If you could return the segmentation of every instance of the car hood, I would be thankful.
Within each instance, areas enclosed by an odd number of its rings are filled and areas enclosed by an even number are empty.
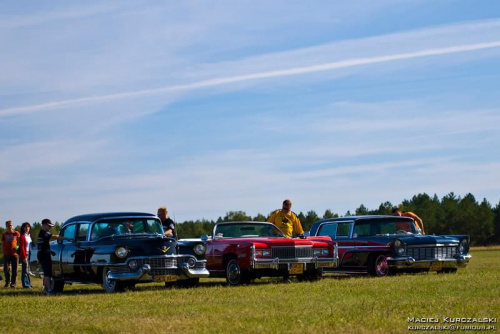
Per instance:
[[[362,241],[367,241],[370,243],[374,243],[387,244],[391,243],[395,240],[398,239],[404,242],[407,246],[418,245],[438,245],[436,244],[447,245],[445,244],[455,245],[459,243],[459,236],[432,235],[416,235],[392,234],[390,235],[383,235],[367,237],[361,237],[350,240],[355,241],[355,240]]]
[[[415,235],[413,236],[404,236],[397,238],[399,239],[409,246],[414,245],[435,245],[440,244],[444,245],[451,244],[455,245],[459,243],[460,240],[455,236],[433,235]]]
[[[101,249],[102,245],[104,248],[111,247],[117,247],[121,246],[127,248],[131,257],[138,256],[165,255],[170,255],[177,254],[177,244],[176,240],[172,238],[168,238],[158,235],[135,235],[131,236],[121,235],[102,239],[93,245],[98,249]]]
[[[257,247],[261,248],[266,247],[286,247],[303,246],[307,246],[326,247],[330,242],[331,244],[331,239],[327,238],[322,238],[290,239],[284,238],[262,237],[251,237],[247,238],[232,238],[224,239],[221,241],[233,244],[238,244],[240,245],[246,243],[253,244]]]

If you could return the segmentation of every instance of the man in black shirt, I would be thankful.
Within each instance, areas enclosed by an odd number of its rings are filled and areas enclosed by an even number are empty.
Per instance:
[[[175,222],[171,219],[168,216],[168,210],[166,206],[162,206],[158,208],[157,215],[160,219],[164,230],[164,235],[168,237],[171,237],[176,238],[175,226]]]
[[[40,231],[38,235],[37,242],[37,258],[42,267],[44,275],[43,280],[43,289],[42,294],[50,294],[50,283],[52,275],[52,267],[51,256],[50,243],[51,239],[64,240],[73,240],[66,237],[50,234],[50,229],[55,225],[48,219],[43,219]]]

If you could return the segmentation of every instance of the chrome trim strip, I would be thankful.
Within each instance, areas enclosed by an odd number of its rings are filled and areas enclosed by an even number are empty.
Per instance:
[[[442,247],[458,247],[459,243],[451,243],[447,244],[416,244],[406,245],[407,248],[417,248]],[[405,242],[402,240],[401,240],[401,241]]]

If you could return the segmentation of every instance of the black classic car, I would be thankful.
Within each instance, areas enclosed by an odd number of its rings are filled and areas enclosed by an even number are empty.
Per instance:
[[[458,267],[466,267],[471,256],[468,254],[470,238],[466,235],[420,235],[412,218],[399,216],[349,216],[345,217],[322,220],[313,224],[309,233],[313,236],[329,236],[338,243],[338,248],[340,264],[338,268],[332,269],[325,268],[325,271],[348,273],[368,273],[375,276],[385,276],[391,273],[401,271],[436,271],[440,273],[451,273],[456,272]]]
[[[53,292],[61,292],[65,284],[78,283],[101,283],[106,292],[113,292],[135,287],[135,283],[164,282],[167,287],[174,284],[187,287],[197,285],[200,277],[208,277],[209,273],[206,267],[205,253],[206,247],[203,242],[178,241],[164,236],[162,225],[157,216],[148,213],[123,212],[119,213],[102,213],[81,215],[69,219],[61,226],[60,235],[70,238],[72,241],[60,240],[51,242],[51,255],[53,266]],[[41,266],[38,262],[36,244],[31,249],[30,266],[32,273],[39,277],[43,274]]]

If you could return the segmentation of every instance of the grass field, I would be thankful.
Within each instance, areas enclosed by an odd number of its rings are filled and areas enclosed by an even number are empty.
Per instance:
[[[473,258],[468,268],[451,275],[440,275],[433,273],[402,275],[381,278],[328,275],[321,281],[309,283],[294,282],[285,284],[276,279],[261,279],[249,286],[226,287],[223,280],[204,279],[198,289],[166,289],[160,285],[148,284],[138,285],[137,290],[118,294],[105,294],[100,286],[69,285],[61,295],[46,297],[40,295],[41,281],[37,279],[33,281],[35,290],[0,289],[0,326],[2,332],[17,333],[181,333],[407,333],[409,325],[423,325],[408,323],[408,317],[427,318],[459,317],[500,318],[500,247],[482,248],[471,250]],[[500,324],[494,323],[496,327],[498,333]],[[491,334],[496,330],[484,331]],[[472,324],[456,324],[462,326]]]

